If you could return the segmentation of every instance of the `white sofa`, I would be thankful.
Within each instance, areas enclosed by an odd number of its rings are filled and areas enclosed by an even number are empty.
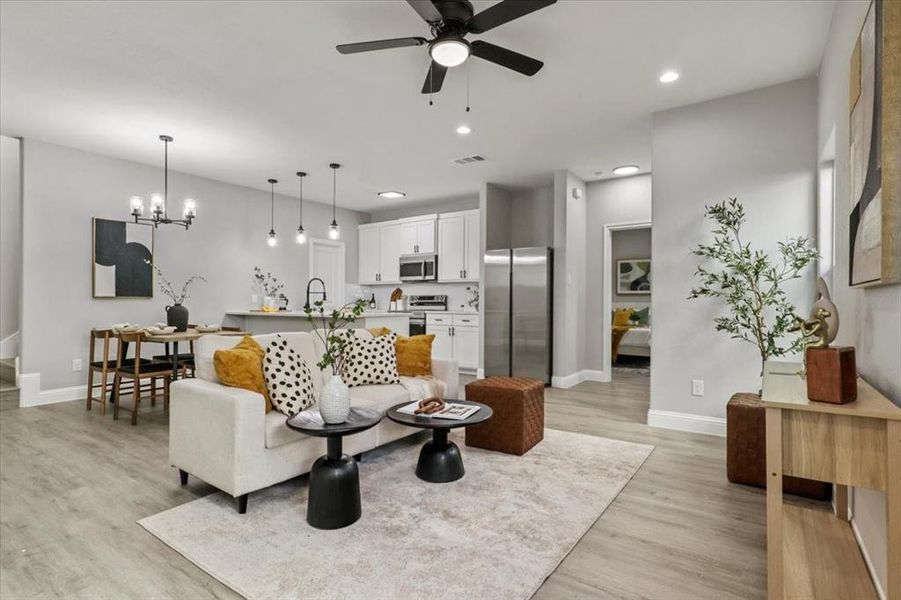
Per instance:
[[[171,385],[169,458],[171,465],[179,469],[183,486],[190,474],[236,497],[239,512],[245,512],[249,493],[309,472],[315,460],[326,452],[325,438],[310,437],[285,426],[286,415],[274,410],[266,414],[263,395],[242,389],[224,386],[218,381],[213,364],[215,350],[233,347],[239,341],[235,336],[208,335],[195,342],[195,378],[177,381]],[[386,418],[374,428],[345,438],[343,444],[345,454],[357,455],[420,430],[393,423]],[[373,408],[385,413],[389,407],[409,399],[409,393],[401,384],[357,386],[350,389],[352,405]],[[310,366],[317,398],[326,375],[315,366],[325,349],[316,335],[302,332],[280,333]],[[433,374],[444,383],[444,397],[456,398],[458,382],[458,368],[455,362],[433,360]],[[264,348],[277,334],[253,336]],[[360,337],[372,337],[368,331],[359,328],[354,334]]]

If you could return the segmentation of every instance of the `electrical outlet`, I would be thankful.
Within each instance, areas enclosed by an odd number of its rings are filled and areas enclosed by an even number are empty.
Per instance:
[[[72,362],[72,371],[74,372],[78,372],[82,371],[82,359],[73,359]]]
[[[693,379],[691,383],[692,383],[692,390],[691,392],[693,396],[704,396],[704,381],[697,379]]]

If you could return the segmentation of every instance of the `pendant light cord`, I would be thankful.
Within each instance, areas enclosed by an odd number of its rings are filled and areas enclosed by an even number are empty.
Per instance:
[[[303,176],[299,176],[300,184],[300,196],[299,194],[300,199],[299,222],[299,226],[302,227],[303,202]]]
[[[271,188],[271,230],[274,231],[274,183],[270,182]]]
[[[333,222],[336,222],[336,175],[337,167],[333,167]]]
[[[168,219],[168,214],[167,210],[168,206],[168,145],[169,141],[164,139],[164,179],[163,212],[163,217]]]

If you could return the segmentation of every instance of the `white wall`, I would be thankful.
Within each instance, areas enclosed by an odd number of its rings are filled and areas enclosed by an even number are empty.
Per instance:
[[[91,217],[126,220],[129,195],[160,190],[163,176],[161,168],[125,161],[28,139],[23,141],[23,242],[22,373],[39,375],[42,390],[83,385],[87,374],[70,371],[72,358],[87,360],[89,329],[125,321],[145,324],[165,320],[164,307],[170,301],[155,288],[153,299],[93,299],[91,287],[92,241]],[[249,307],[252,268],[257,265],[278,275],[287,285],[285,291],[293,306],[299,306],[308,276],[308,245],[299,247],[292,241],[298,218],[297,197],[276,196],[276,228],[281,238],[277,249],[265,245],[270,220],[269,193],[170,171],[170,194],[177,208],[187,195],[198,200],[198,218],[190,230],[162,225],[156,232],[154,243],[155,262],[175,285],[196,273],[205,276],[209,282],[196,284],[187,303],[192,322],[222,322],[224,311]],[[339,209],[337,216],[346,246],[348,281],[357,281],[357,224],[369,218],[366,214]],[[325,237],[332,207],[305,201],[304,227],[311,236]],[[296,177],[276,187],[296,194]],[[262,181],[272,174],[262,173]]]
[[[610,361],[610,347],[604,343],[604,296],[606,283],[603,279],[604,253],[604,227],[609,224],[651,222],[651,208],[652,178],[650,174],[633,176],[592,182],[587,185],[587,223],[586,298],[585,328],[588,333],[585,340],[585,369],[592,371],[606,371]]]
[[[401,218],[431,214],[467,210],[479,208],[479,194],[474,194],[457,197],[446,198],[388,208],[377,209],[376,207],[381,200],[377,197],[373,200],[374,207],[371,213],[371,222],[389,221]]]
[[[8,339],[19,330],[19,306],[21,253],[20,140],[0,135],[0,341]],[[0,348],[0,357],[11,357],[17,354],[14,343]]]
[[[610,280],[604,284],[609,285],[612,292],[612,302],[650,302],[650,294],[644,295],[629,295],[617,293],[617,261],[644,258],[651,258],[651,228],[648,228],[613,231],[611,235],[612,250],[608,267],[610,271]]]
[[[849,124],[848,113],[850,56],[867,12],[868,2],[837,2],[819,74],[818,147],[820,158],[829,153],[830,137],[834,128],[835,162],[835,217],[833,298],[840,311],[841,321],[837,344],[855,346],[858,373],[897,404],[901,404],[901,286],[896,285],[862,289],[849,288],[849,215],[854,205],[849,190]],[[886,573],[885,512],[884,495],[879,491],[854,489],[852,499],[854,524],[859,533],[863,548],[873,566],[880,584],[884,590]]]
[[[816,79],[804,79],[654,114],[652,139],[653,161],[652,185],[654,293],[652,299],[653,330],[651,388],[649,423],[655,424],[655,411],[683,414],[682,425],[705,427],[722,423],[728,398],[736,392],[756,392],[760,387],[760,357],[755,346],[735,341],[714,330],[713,318],[722,312],[722,304],[714,300],[687,300],[698,259],[689,253],[698,242],[711,239],[709,223],[703,218],[704,206],[735,196],[745,205],[747,217],[743,240],[770,253],[777,251],[776,243],[788,236],[815,236],[816,148]],[[788,296],[803,312],[813,300],[813,267],[805,277],[787,286]],[[690,395],[692,378],[706,380],[706,396],[697,398]]]

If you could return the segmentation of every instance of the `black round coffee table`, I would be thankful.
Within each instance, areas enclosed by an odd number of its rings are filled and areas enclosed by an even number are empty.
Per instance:
[[[481,403],[462,400],[446,400],[447,403],[479,406],[480,410],[464,420],[455,420],[402,413],[398,410],[411,402],[405,402],[391,407],[386,414],[389,419],[397,423],[409,426],[432,430],[433,439],[425,443],[421,450],[415,474],[421,479],[433,483],[451,482],[462,478],[465,472],[461,454],[457,445],[448,439],[448,433],[450,429],[465,427],[481,423],[491,418],[493,411],[489,406]]]
[[[381,421],[382,415],[376,410],[358,407],[352,407],[346,421],[340,424],[325,424],[317,409],[305,411],[288,418],[285,424],[290,428],[311,436],[327,438],[327,454],[317,459],[310,472],[307,514],[307,522],[317,529],[336,529],[349,526],[361,517],[361,502],[357,461],[342,452],[342,436],[359,433],[375,426]]]

